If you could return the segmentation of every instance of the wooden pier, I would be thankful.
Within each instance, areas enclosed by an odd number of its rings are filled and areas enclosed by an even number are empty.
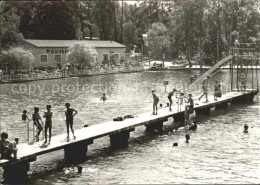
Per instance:
[[[15,180],[26,178],[30,162],[37,161],[37,156],[59,150],[63,149],[65,159],[71,160],[75,160],[85,159],[88,145],[92,144],[95,139],[106,136],[110,136],[111,148],[123,147],[128,145],[128,140],[130,136],[130,132],[134,131],[137,126],[145,126],[147,130],[156,130],[161,131],[163,128],[163,123],[167,121],[170,117],[174,119],[174,122],[183,122],[185,114],[185,105],[180,106],[174,105],[171,112],[168,107],[166,108],[162,108],[158,110],[158,115],[151,115],[152,111],[147,113],[140,114],[132,118],[125,119],[124,121],[110,121],[75,130],[76,140],[71,139],[68,143],[66,137],[66,133],[52,137],[51,144],[49,145],[45,145],[41,142],[30,144],[24,143],[18,144],[18,160],[0,160],[0,165],[4,170],[4,177],[6,181],[12,181],[15,173]],[[252,101],[254,97],[258,92],[258,90],[248,90],[244,92],[232,91],[224,95],[216,101],[213,100],[213,96],[209,96],[209,102],[207,103],[200,102],[196,99],[194,110],[196,115],[203,114],[209,114],[211,110],[210,109],[215,107],[217,109],[221,108],[223,109],[230,105],[229,104]]]

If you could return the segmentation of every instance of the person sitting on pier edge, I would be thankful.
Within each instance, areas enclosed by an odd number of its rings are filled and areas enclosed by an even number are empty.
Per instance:
[[[43,130],[42,125],[41,125],[39,120],[41,120],[42,123],[42,120],[39,114],[39,109],[38,107],[34,107],[34,114],[32,116],[33,123],[36,127],[38,131],[36,137],[36,142],[40,141],[39,140],[39,137],[42,130]]]
[[[17,153],[16,142],[11,142],[7,140],[8,138],[8,134],[7,132],[3,132],[2,134],[1,132],[0,148],[1,159],[8,159],[8,160],[13,158],[16,159],[17,157]],[[13,157],[11,156],[13,153]]]
[[[102,101],[106,101],[107,100],[106,95],[104,92],[103,95],[100,100]]]
[[[195,120],[193,120],[193,124],[189,127],[189,130],[193,130],[193,131],[197,129],[197,121]]]
[[[187,95],[189,96],[188,99],[187,103],[189,104],[188,107],[188,111],[186,111],[190,114],[193,113],[194,104],[194,100],[192,98],[192,94]]]
[[[69,141],[69,128],[70,126],[74,139],[76,139],[75,134],[74,136],[73,124],[73,120],[74,116],[78,113],[75,109],[71,108],[70,107],[70,103],[66,103],[65,106],[68,109],[65,112],[66,118],[67,134],[67,141]],[[74,114],[72,113],[75,112]]]
[[[192,84],[196,79],[197,75],[193,75],[195,76],[191,76],[190,79],[190,84]]]
[[[156,96],[154,89],[152,92],[153,98],[153,102],[154,100],[153,105],[153,115],[157,115],[158,114],[157,109],[158,111],[158,105],[159,99],[157,95]]]
[[[171,108],[173,101],[172,102],[172,97],[174,93],[175,91],[176,93],[176,89],[174,87],[173,90],[168,94],[168,98],[170,103],[169,108],[170,112],[172,109]]]
[[[203,94],[199,97],[199,102],[200,100],[204,95],[206,98],[206,104],[208,101],[208,85],[210,77],[211,76],[206,76],[208,77],[204,79],[202,83]]]
[[[244,127],[244,131],[242,132],[247,133],[248,133],[248,128],[249,128],[247,124],[245,124]]]
[[[49,128],[49,142],[50,144],[52,133],[52,118],[51,105],[46,105],[47,113],[46,111],[43,117],[46,118],[45,123],[45,142],[43,143],[47,143],[47,131]]]
[[[243,73],[241,73],[240,79],[241,85],[241,89],[242,91],[246,91],[246,81],[245,74]]]
[[[26,121],[26,120],[30,121],[30,120],[27,115],[27,110],[23,110],[22,119],[22,120]]]

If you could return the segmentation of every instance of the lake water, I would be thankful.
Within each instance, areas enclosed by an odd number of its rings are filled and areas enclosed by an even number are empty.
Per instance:
[[[197,116],[191,119],[198,119],[198,129],[195,133],[181,129],[175,132],[172,128],[172,119],[165,124],[163,133],[145,133],[145,127],[139,127],[131,134],[128,148],[112,151],[109,147],[109,137],[105,137],[95,140],[93,145],[89,145],[88,160],[80,164],[83,168],[82,174],[77,173],[77,164],[68,164],[63,159],[63,151],[54,152],[50,155],[39,156],[37,162],[31,163],[31,167],[29,184],[62,184],[66,183],[73,184],[83,184],[88,183],[92,184],[117,183],[190,183],[194,184],[207,183],[260,183],[260,146],[259,95],[256,95],[253,103],[229,106],[227,110],[212,111],[210,116]],[[1,109],[1,131],[8,131],[10,140],[18,136],[21,142],[27,142],[27,131],[26,124],[21,119],[22,110],[26,109],[30,118],[35,106],[40,107],[40,114],[44,113],[46,104],[52,104],[53,120],[53,135],[61,134],[66,132],[64,113],[65,109],[64,104],[68,101],[79,113],[75,118],[75,128],[80,128],[85,124],[91,125],[110,120],[115,117],[127,114],[136,114],[151,111],[152,107],[152,99],[151,90],[155,89],[160,98],[160,103],[167,104],[167,93],[163,84],[164,79],[169,81],[167,92],[174,87],[178,87],[189,82],[189,77],[195,74],[200,75],[204,72],[196,71],[164,71],[160,72],[150,72],[108,75],[32,82],[16,84],[4,84],[0,85],[1,95],[0,105]],[[229,87],[230,73],[227,69],[214,76],[214,80],[218,79]],[[103,92],[107,93],[108,101],[103,103],[99,100]],[[190,133],[191,140],[188,146],[185,142],[185,133]],[[249,134],[243,133],[243,126],[246,122],[249,126]],[[174,142],[180,143],[178,147],[171,147]],[[247,81],[251,82],[250,74]],[[195,95],[201,94],[195,91]]]

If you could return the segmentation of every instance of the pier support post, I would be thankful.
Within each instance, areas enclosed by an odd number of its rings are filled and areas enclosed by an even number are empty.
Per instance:
[[[27,172],[29,171],[30,167],[29,161],[22,161],[20,162],[19,162],[12,164],[3,167],[4,172],[3,173],[4,182],[8,184],[13,183],[18,183],[22,184],[26,181],[27,177]]]
[[[185,121],[185,115],[183,111],[182,113],[178,113],[173,116],[174,120],[174,122],[180,122],[178,121],[183,122]]]
[[[209,115],[210,113],[210,107],[206,107],[208,108],[198,109],[195,110],[197,116],[198,115]]]
[[[246,99],[248,102],[252,102],[254,98],[254,93],[253,92],[251,93],[246,95]]]
[[[252,102],[254,98],[254,93],[253,92],[251,93],[246,94],[233,98],[232,100],[233,105],[234,104],[245,103]]]
[[[158,130],[158,132],[162,132],[163,128],[163,122],[165,121],[160,121],[158,122],[145,125],[146,127],[146,131],[151,131]]]
[[[115,133],[109,135],[110,139],[110,142],[111,148],[115,149],[123,147],[127,147],[128,145],[128,140],[130,136],[130,132],[135,130],[135,128],[132,129],[123,131],[122,131]]]
[[[70,161],[81,161],[86,159],[87,149],[88,151],[88,145],[93,144],[93,140],[87,140],[85,141],[81,141],[76,143],[72,143],[64,148],[64,154],[65,160]]]
[[[223,103],[215,104],[215,109],[227,109],[228,105],[228,102],[221,102]]]
[[[233,98],[231,102],[233,103],[231,104],[236,104],[245,103],[246,102],[244,98],[241,96]]]

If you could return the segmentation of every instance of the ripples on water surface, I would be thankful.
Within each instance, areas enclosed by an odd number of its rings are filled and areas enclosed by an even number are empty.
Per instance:
[[[95,184],[114,183],[233,183],[260,183],[260,155],[259,96],[257,95],[253,103],[249,104],[229,106],[228,110],[220,110],[211,112],[211,116],[197,116],[196,119],[200,122],[197,132],[190,132],[191,142],[187,145],[184,138],[186,131],[181,129],[173,133],[171,127],[172,119],[165,125],[163,134],[144,132],[145,127],[138,127],[135,132],[132,132],[128,148],[110,152],[109,145],[109,136],[95,140],[93,145],[89,146],[88,156],[89,160],[81,164],[83,168],[82,174],[78,174],[75,166],[66,164],[63,160],[63,151],[53,152],[51,156],[45,155],[38,157],[38,161],[31,165],[31,173],[30,184],[60,184],[67,183],[74,184],[91,183]],[[16,93],[11,90],[19,88],[12,84],[1,84],[1,118],[2,130],[8,131],[11,139],[18,136],[22,142],[26,142],[26,124],[20,121],[22,110],[27,109],[31,115],[34,106],[39,106],[42,114],[46,104],[52,104],[53,120],[53,131],[54,135],[65,133],[64,110],[64,103],[69,102],[80,112],[75,119],[75,127],[80,128],[84,124],[93,125],[126,114],[136,114],[151,111],[151,105],[152,101],[151,90],[155,89],[160,98],[160,102],[165,104],[168,96],[164,91],[163,80],[169,80],[170,85],[166,88],[169,90],[179,82],[184,80],[189,81],[189,76],[195,74],[200,75],[199,71],[188,72],[184,71],[166,71],[162,72],[149,72],[88,77],[23,83],[24,89],[34,85],[44,89],[42,95],[39,91],[28,95],[28,91]],[[222,71],[214,78],[224,82],[229,82],[229,71]],[[104,103],[99,101],[102,92],[106,92],[109,101]],[[249,124],[249,134],[243,134],[243,128],[244,123]],[[77,83],[80,88],[74,93],[70,92]],[[179,147],[172,147],[173,142],[179,142]],[[67,89],[67,84],[75,84]],[[60,91],[56,92],[59,87]],[[80,87],[84,86],[84,90]]]

